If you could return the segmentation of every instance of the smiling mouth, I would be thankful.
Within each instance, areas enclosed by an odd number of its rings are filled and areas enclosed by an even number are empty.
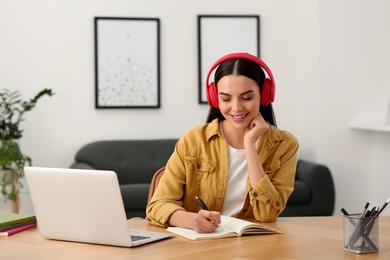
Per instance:
[[[231,115],[232,118],[236,121],[242,121],[247,115],[248,114],[244,114],[242,115]]]

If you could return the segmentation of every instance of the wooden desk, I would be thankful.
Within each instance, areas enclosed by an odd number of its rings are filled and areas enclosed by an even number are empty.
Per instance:
[[[379,253],[359,255],[343,251],[343,221],[341,215],[332,217],[281,217],[274,223],[268,224],[282,230],[284,234],[249,236],[234,238],[227,238],[214,240],[192,241],[179,237],[170,238],[165,240],[133,248],[128,248],[48,240],[43,239],[39,234],[36,228],[19,233],[9,237],[0,237],[0,259],[130,259],[216,259],[328,259],[390,259],[390,216],[383,216],[379,218],[380,238]],[[164,229],[147,224],[143,219],[129,219],[129,227],[160,231]]]

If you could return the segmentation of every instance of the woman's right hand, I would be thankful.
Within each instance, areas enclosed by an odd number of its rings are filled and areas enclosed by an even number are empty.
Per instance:
[[[180,210],[176,210],[170,217],[168,223],[172,226],[176,226],[185,228],[192,229],[199,233],[210,233],[215,231],[218,227],[221,222],[221,213],[219,212],[213,211],[201,210],[197,213]]]
[[[194,219],[194,230],[199,233],[210,233],[215,231],[218,227],[218,226],[221,222],[221,216],[220,212],[214,211],[200,210],[196,215]]]

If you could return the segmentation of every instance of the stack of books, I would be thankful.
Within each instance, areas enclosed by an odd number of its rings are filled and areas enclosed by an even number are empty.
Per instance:
[[[3,236],[9,236],[22,231],[36,226],[37,222],[35,215],[23,214],[22,214],[0,213],[0,237]]]

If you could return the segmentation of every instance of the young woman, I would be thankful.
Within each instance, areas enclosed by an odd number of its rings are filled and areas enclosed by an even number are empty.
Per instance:
[[[193,229],[199,232],[214,232],[221,220],[221,214],[242,218],[252,218],[264,222],[273,222],[284,209],[288,199],[293,190],[297,160],[298,142],[293,135],[277,128],[271,103],[274,98],[275,86],[271,72],[265,63],[255,56],[245,53],[233,53],[218,59],[207,74],[206,90],[208,101],[211,107],[206,124],[189,130],[178,142],[153,197],[147,207],[147,219],[153,224],[164,226],[178,226]],[[207,206],[208,210],[203,210],[195,197],[201,198]],[[215,83],[209,83],[209,76],[215,68]],[[267,78],[264,71],[268,74]]]

